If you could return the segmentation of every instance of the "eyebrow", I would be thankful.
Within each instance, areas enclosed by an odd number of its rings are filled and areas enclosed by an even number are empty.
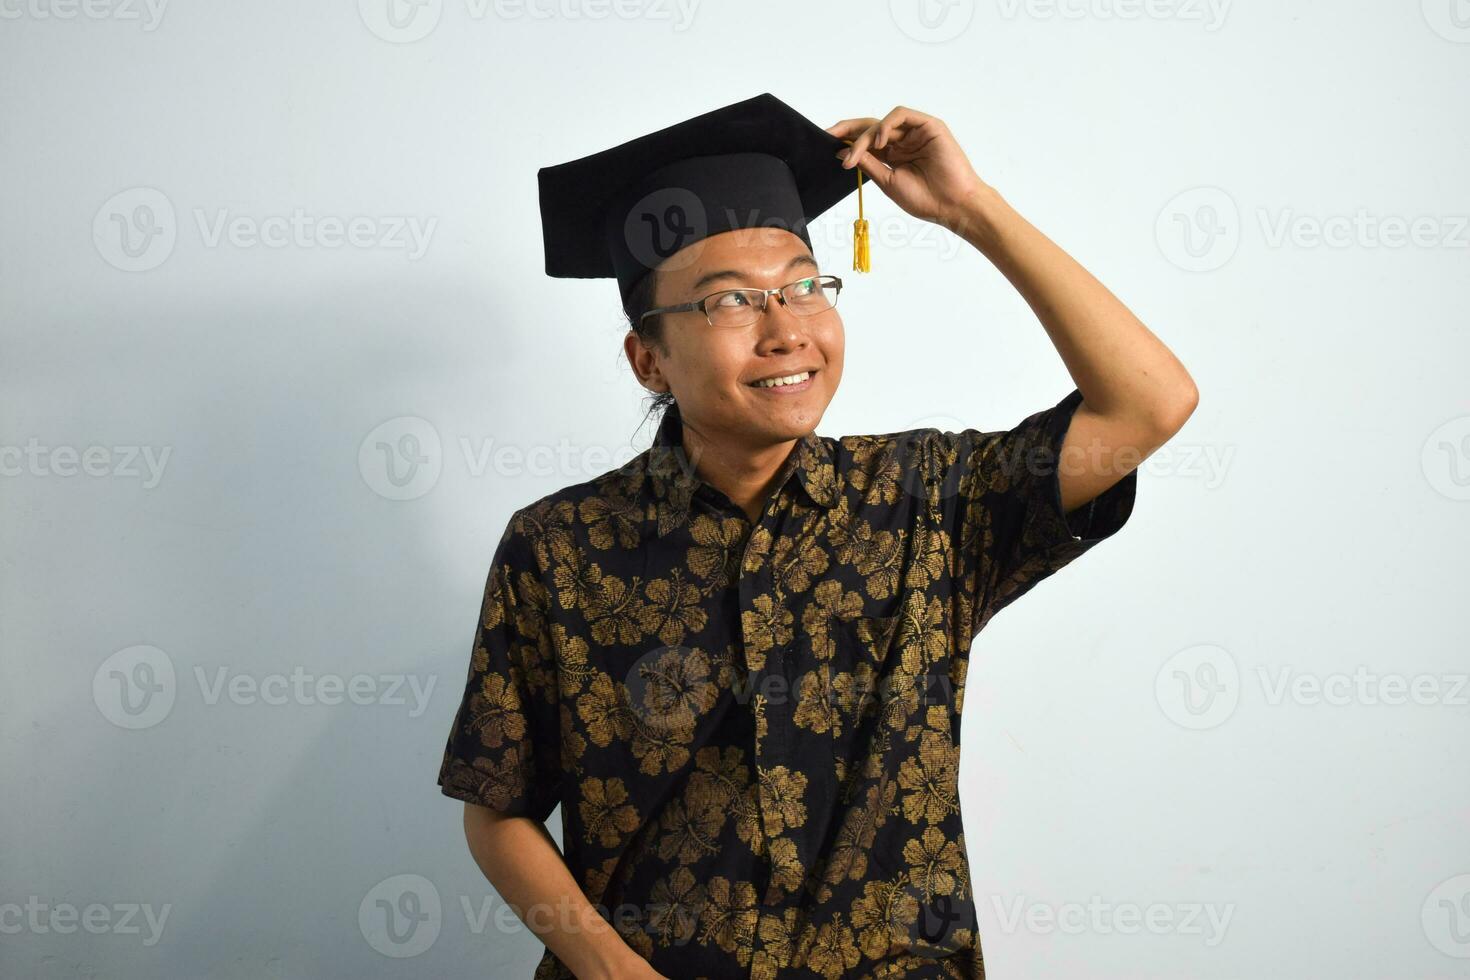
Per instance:
[[[691,291],[697,292],[704,287],[718,280],[728,278],[744,278],[748,275],[744,271],[727,269],[708,273],[695,282],[691,288]],[[819,268],[815,260],[810,255],[799,255],[794,257],[785,267],[784,271],[789,271],[800,264],[807,264],[814,268]]]

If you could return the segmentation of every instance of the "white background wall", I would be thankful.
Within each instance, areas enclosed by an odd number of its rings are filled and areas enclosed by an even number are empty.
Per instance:
[[[1470,401],[1466,401],[1470,10],[1447,0],[1397,3],[956,0],[857,4],[635,0],[423,0],[388,17],[388,0],[141,5],[141,0],[0,0],[0,641],[0,974],[9,977],[529,976],[542,947],[508,915],[465,849],[458,805],[434,781],[463,680],[488,559],[512,509],[618,464],[647,445],[646,404],[623,358],[615,286],[543,276],[535,170],[768,90],[822,125],[907,104],[946,119],[983,177],[1112,289],[1188,366],[1202,395],[1188,427],[1144,466],[1130,526],[996,619],[978,642],[964,721],[964,810],[989,975],[999,978],[1450,978],[1470,971],[1470,864],[1464,561],[1470,542]],[[818,257],[846,278],[847,374],[819,431],[833,436],[951,422],[1000,429],[1056,402],[1073,384],[1030,310],[982,256],[935,227],[915,224],[869,187],[873,272],[848,273],[853,196],[816,228]],[[222,219],[250,234],[296,212],[316,223],[362,218],[367,244],[330,248],[311,234],[278,248],[216,231]],[[398,489],[374,446],[409,435],[427,461]],[[362,674],[367,703],[323,704],[291,678],[345,685]],[[406,249],[399,219],[425,237]]]

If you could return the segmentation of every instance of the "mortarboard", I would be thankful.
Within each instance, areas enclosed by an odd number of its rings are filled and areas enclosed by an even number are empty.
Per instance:
[[[855,242],[854,270],[868,270],[867,222],[861,216],[861,168],[843,169],[835,153],[850,142],[831,135],[768,92],[692,118],[603,151],[537,171],[547,274],[554,277],[616,278],[625,304],[634,286],[649,271],[677,251],[713,235],[738,228],[765,226],[789,229],[812,247],[806,224],[851,193],[856,170],[860,217],[854,222]]]

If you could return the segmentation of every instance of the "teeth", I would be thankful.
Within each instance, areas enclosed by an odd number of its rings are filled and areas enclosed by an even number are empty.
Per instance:
[[[799,374],[783,377],[768,379],[754,383],[755,387],[774,387],[798,383],[807,380],[810,376],[810,372],[804,372]]]

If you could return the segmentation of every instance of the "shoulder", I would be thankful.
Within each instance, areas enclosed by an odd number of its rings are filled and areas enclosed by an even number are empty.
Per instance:
[[[609,521],[635,521],[643,514],[644,502],[643,492],[647,475],[649,451],[645,450],[623,464],[586,480],[564,486],[521,506],[512,513],[505,531],[505,539],[513,540],[513,547],[520,553],[536,553],[543,571],[549,564],[557,547],[575,547],[585,536],[586,530]]]

